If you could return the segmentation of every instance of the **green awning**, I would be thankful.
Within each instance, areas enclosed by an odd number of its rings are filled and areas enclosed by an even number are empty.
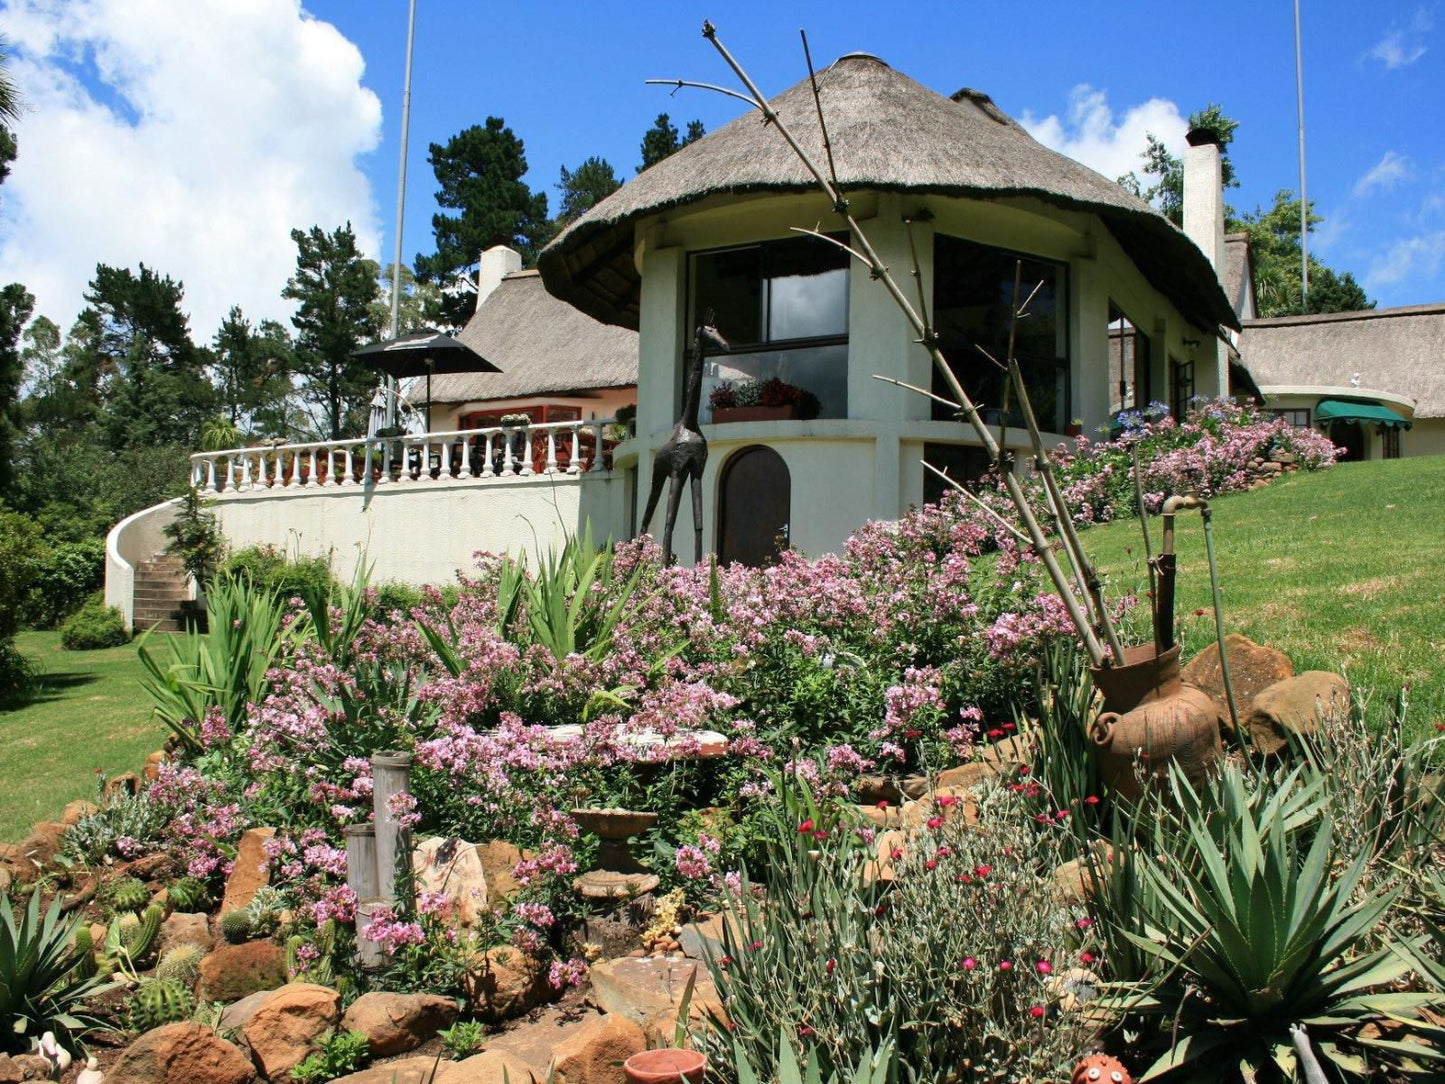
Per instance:
[[[1314,409],[1315,422],[1344,421],[1355,421],[1365,424],[1411,429],[1412,422],[1374,400],[1322,399]]]

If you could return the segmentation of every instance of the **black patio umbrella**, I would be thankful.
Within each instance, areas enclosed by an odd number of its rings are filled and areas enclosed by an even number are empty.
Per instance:
[[[430,432],[431,379],[432,375],[479,372],[501,372],[500,368],[488,361],[475,351],[453,337],[432,329],[426,329],[392,339],[372,344],[354,351],[352,356],[362,360],[380,372],[398,379],[425,376],[427,393],[427,428]]]

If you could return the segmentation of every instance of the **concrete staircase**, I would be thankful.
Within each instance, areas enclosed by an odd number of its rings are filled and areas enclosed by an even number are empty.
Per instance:
[[[134,612],[133,625],[137,632],[155,627],[162,632],[180,632],[185,628],[180,604],[189,598],[187,574],[181,561],[174,557],[162,555],[140,564],[136,569],[134,584]]]

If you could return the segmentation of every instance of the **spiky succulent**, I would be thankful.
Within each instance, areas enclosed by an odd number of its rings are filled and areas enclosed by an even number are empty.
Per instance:
[[[206,897],[206,886],[197,878],[190,876],[183,876],[169,886],[167,892],[169,901],[174,911],[189,913],[197,911]]]
[[[196,1005],[194,996],[188,987],[174,979],[144,979],[129,1001],[129,1017],[132,1030],[143,1032],[167,1024],[181,1022],[189,1018]]]
[[[171,949],[163,955],[157,966],[155,974],[156,978],[178,981],[188,988],[193,988],[198,977],[200,962],[204,954],[197,945],[185,944]]]
[[[113,883],[109,888],[107,894],[109,902],[117,914],[141,912],[150,901],[151,896],[144,883],[133,877],[125,877]]]
[[[252,936],[253,926],[251,916],[243,910],[233,910],[223,914],[220,919],[220,931],[224,939],[230,944],[242,944]]]

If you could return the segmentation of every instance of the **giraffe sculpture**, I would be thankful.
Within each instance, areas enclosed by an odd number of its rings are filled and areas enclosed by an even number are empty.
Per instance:
[[[690,479],[695,533],[695,563],[701,563],[703,548],[702,501],[701,481],[708,454],[707,442],[699,427],[699,415],[705,340],[724,350],[730,346],[714,327],[705,322],[698,325],[689,355],[684,387],[683,414],[668,439],[654,454],[651,490],[639,531],[644,533],[648,530],[665,482],[669,484],[662,545],[665,565],[673,562],[673,536],[685,479]]]

